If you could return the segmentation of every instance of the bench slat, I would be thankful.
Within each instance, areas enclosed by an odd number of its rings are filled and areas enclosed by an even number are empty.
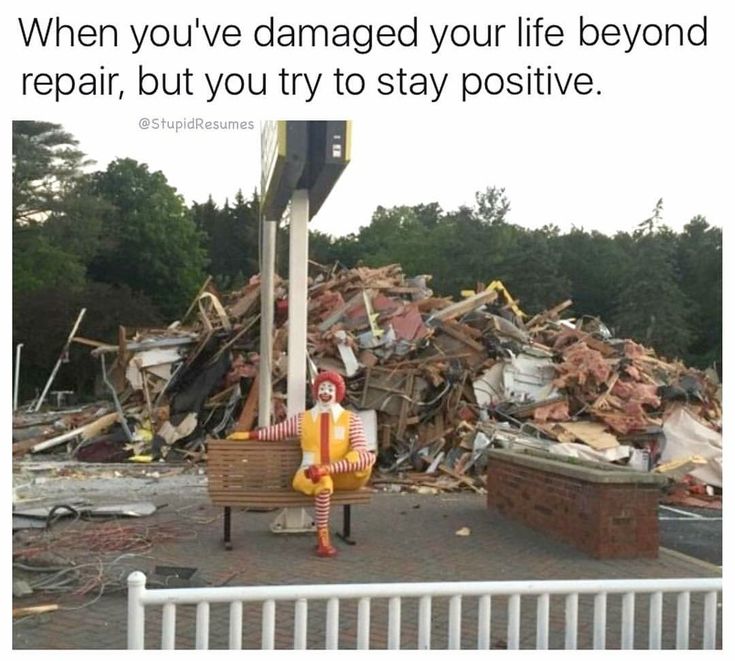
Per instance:
[[[209,498],[213,503],[228,506],[257,506],[278,507],[313,506],[313,498],[293,490],[291,485],[293,476],[300,467],[302,455],[298,441],[236,441],[209,439],[207,446],[207,469]],[[370,503],[372,492],[365,488],[356,491],[337,491],[332,496],[332,503],[338,505]]]
[[[254,497],[242,492],[236,492],[227,494],[216,494],[211,497],[213,503],[225,506],[256,506],[289,507],[297,506],[306,507],[313,506],[313,499],[298,493],[296,498],[285,497],[288,494],[280,493],[265,497],[261,496]],[[354,491],[354,496],[342,497],[337,493],[333,495],[332,504],[336,505],[369,504],[371,497],[371,493],[360,494]]]

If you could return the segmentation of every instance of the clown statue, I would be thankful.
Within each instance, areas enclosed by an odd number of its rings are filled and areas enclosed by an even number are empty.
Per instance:
[[[327,371],[319,374],[313,382],[313,393],[316,404],[309,410],[293,416],[281,423],[247,432],[236,432],[227,437],[233,440],[259,440],[272,441],[299,438],[302,451],[302,464],[293,479],[292,486],[296,490],[315,498],[315,517],[318,543],[316,552],[319,557],[333,557],[337,552],[330,542],[328,527],[331,495],[334,490],[356,490],[367,484],[375,458],[368,449],[364,428],[359,416],[339,406],[345,394],[345,384],[339,373]]]

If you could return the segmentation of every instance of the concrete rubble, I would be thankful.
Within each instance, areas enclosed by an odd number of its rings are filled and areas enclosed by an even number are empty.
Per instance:
[[[430,276],[406,277],[399,265],[347,268],[310,265],[308,351],[311,373],[327,368],[344,374],[348,385],[347,406],[377,412],[375,438],[379,459],[373,482],[376,488],[434,493],[465,488],[484,493],[485,453],[490,447],[531,448],[578,459],[625,465],[634,470],[660,472],[671,477],[673,497],[698,499],[698,504],[721,504],[722,475],[721,396],[716,376],[658,356],[653,351],[629,339],[615,337],[600,320],[588,317],[564,318],[573,302],[566,301],[534,317],[525,315],[504,287],[496,281],[459,300],[434,296]],[[110,400],[65,410],[17,413],[14,418],[13,455],[21,462],[50,455],[80,462],[205,462],[207,441],[256,425],[258,400],[260,291],[257,275],[240,290],[221,295],[208,280],[182,319],[166,328],[121,329],[115,346],[76,336],[99,360]],[[272,371],[274,422],[285,418],[287,359],[287,283],[277,279]]]

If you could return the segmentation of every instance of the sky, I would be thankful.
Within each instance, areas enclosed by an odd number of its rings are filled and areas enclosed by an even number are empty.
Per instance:
[[[553,223],[565,231],[573,226],[609,233],[632,230],[649,215],[659,198],[664,199],[664,223],[679,231],[696,214],[703,214],[712,225],[723,226],[730,202],[720,182],[701,167],[702,145],[695,141],[683,142],[666,122],[652,122],[633,132],[625,123],[591,135],[587,130],[556,130],[530,119],[522,129],[489,123],[463,125],[450,119],[438,126],[434,119],[352,120],[352,159],[310,227],[340,237],[368,224],[375,207],[438,202],[446,211],[473,204],[475,193],[489,186],[504,187],[512,206],[507,220],[532,229]],[[80,142],[80,148],[103,169],[113,158],[130,157],[148,164],[152,170],[161,170],[188,203],[205,201],[210,194],[220,206],[241,188],[247,196],[260,185],[260,142],[259,121],[254,130],[214,134],[145,132],[125,122],[112,134],[107,126],[73,119],[62,123]],[[587,117],[580,128],[600,120]],[[205,113],[204,117],[217,120],[218,114]],[[200,115],[188,112],[181,119]]]

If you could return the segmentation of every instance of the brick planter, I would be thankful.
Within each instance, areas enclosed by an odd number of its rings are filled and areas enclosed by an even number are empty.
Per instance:
[[[597,558],[656,558],[659,546],[658,505],[661,489],[666,482],[664,477],[649,473],[636,472],[622,467],[598,464],[527,451],[521,452],[501,449],[488,452],[487,497],[488,508],[496,509],[504,515],[571,545]]]

